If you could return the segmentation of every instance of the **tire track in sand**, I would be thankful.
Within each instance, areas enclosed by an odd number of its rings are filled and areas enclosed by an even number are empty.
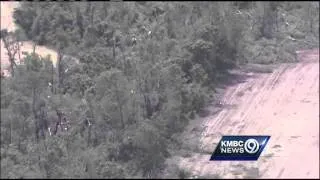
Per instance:
[[[211,177],[210,175],[218,174],[223,178],[241,178],[245,177],[266,178],[319,178],[319,66],[319,56],[315,56],[317,51],[305,51],[300,63],[296,64],[284,64],[271,74],[260,74],[254,78],[250,78],[244,83],[230,87],[227,91],[224,100],[225,104],[236,104],[237,108],[232,108],[224,109],[217,115],[205,118],[203,123],[206,128],[202,133],[200,140],[200,148],[207,152],[212,152],[222,135],[260,135],[262,134],[271,135],[270,141],[258,161],[254,162],[245,162],[209,161],[210,154],[195,153],[191,158],[180,158],[180,167],[184,168],[196,175]],[[241,97],[237,96],[240,91],[245,93]],[[306,152],[315,156],[305,156]]]

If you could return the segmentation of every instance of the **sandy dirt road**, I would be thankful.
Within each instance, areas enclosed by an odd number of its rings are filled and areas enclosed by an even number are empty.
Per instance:
[[[1,6],[1,29],[8,29],[8,31],[13,31],[16,29],[16,25],[14,24],[13,15],[14,8],[18,7],[20,3],[16,2],[7,2],[1,1],[0,8]],[[43,46],[37,46],[36,49],[36,53],[43,57],[45,57],[50,54],[52,60],[55,65],[57,58],[57,53],[53,50],[50,49]],[[7,52],[5,48],[4,47],[3,41],[1,39],[1,70],[3,70],[7,68],[9,64]],[[23,57],[22,53],[23,51],[31,53],[33,51],[33,47],[32,42],[28,41],[24,42],[23,41],[23,45],[21,48],[20,56]],[[18,59],[18,55],[17,54],[16,59]]]
[[[192,172],[192,174],[200,176],[213,177],[213,174],[219,174],[221,178],[242,178],[246,177],[261,178],[319,178],[319,50],[312,50],[310,51],[300,51],[299,56],[300,62],[296,64],[283,64],[271,74],[255,74],[245,82],[228,88],[224,96],[223,103],[230,105],[231,108],[225,108],[215,115],[210,115],[203,119],[203,128],[199,146],[200,152],[208,152],[194,154],[190,157],[183,158],[179,158],[180,166]],[[222,135],[271,135],[269,142],[258,161],[254,162],[237,162],[209,161],[211,155]]]

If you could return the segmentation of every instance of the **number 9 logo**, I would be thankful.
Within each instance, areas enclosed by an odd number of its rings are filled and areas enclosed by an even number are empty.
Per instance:
[[[246,152],[250,154],[254,154],[255,153],[259,150],[259,146],[260,146],[257,140],[253,139],[249,139],[245,142],[244,147]]]

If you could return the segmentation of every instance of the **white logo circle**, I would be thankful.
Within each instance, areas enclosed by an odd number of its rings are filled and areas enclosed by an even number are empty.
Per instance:
[[[249,139],[245,142],[244,147],[246,152],[250,154],[254,154],[255,153],[259,150],[259,146],[260,146],[257,140],[253,139]]]

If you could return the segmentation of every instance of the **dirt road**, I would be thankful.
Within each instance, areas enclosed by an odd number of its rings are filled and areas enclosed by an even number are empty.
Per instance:
[[[20,3],[16,2],[4,2],[2,0],[0,5],[1,7],[1,29],[8,29],[8,31],[14,31],[16,28],[15,23],[14,25],[13,14],[14,8],[18,7]],[[53,62],[55,65],[57,58],[57,53],[53,50],[50,49],[43,46],[37,46],[36,51],[36,53],[43,57],[45,57],[48,55],[50,55]],[[1,70],[4,70],[8,65],[9,64],[7,52],[5,48],[4,47],[3,41],[1,39]],[[23,51],[31,53],[33,51],[33,47],[32,42],[28,41],[24,42],[23,41],[23,45],[21,48],[20,56],[23,57],[22,53]],[[18,57],[18,56],[19,55],[15,56]]]
[[[271,74],[255,74],[245,82],[228,88],[223,100],[224,104],[235,105],[224,109],[217,114],[206,117],[202,122],[204,129],[201,136],[199,148],[205,153],[194,154],[190,157],[180,158],[180,167],[190,170],[194,175],[212,177],[213,174],[218,174],[223,178],[241,178],[245,177],[264,178],[319,178],[319,50],[314,50],[310,51],[300,51],[299,55],[301,63],[295,64],[283,64]],[[255,162],[225,162],[209,161],[211,154],[216,146],[222,135],[271,135],[271,139],[266,147],[259,160]]]

